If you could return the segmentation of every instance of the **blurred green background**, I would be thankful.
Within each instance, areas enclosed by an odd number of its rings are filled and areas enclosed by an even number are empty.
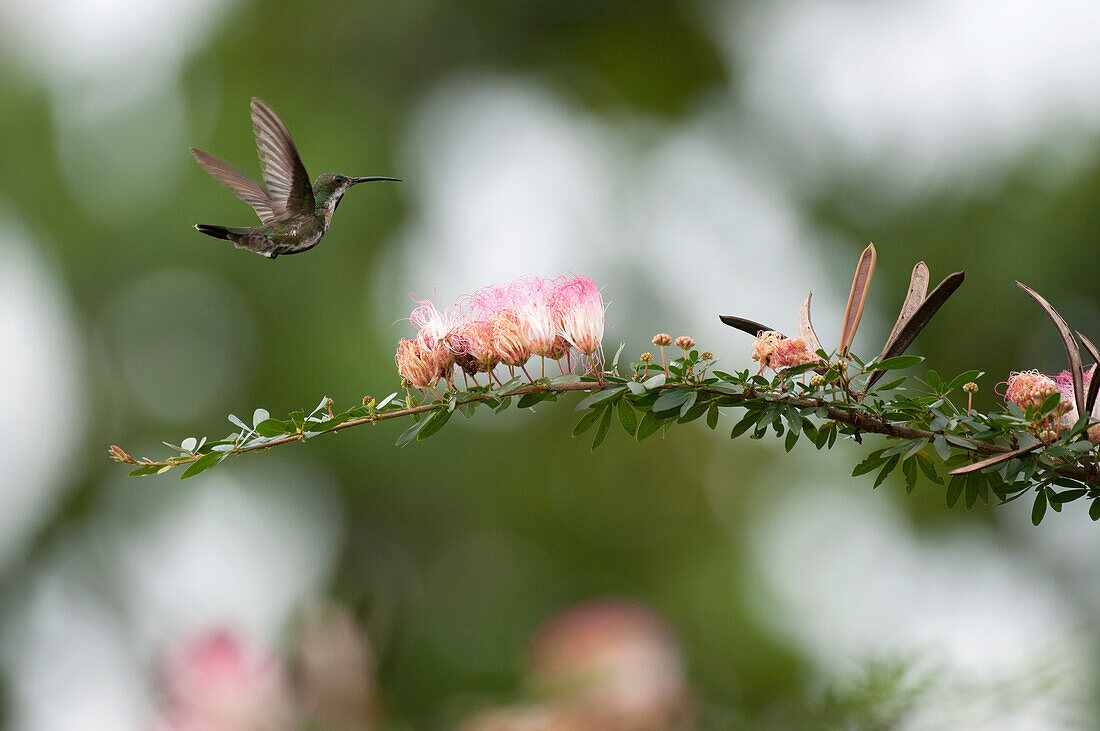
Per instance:
[[[185,483],[168,477],[131,479],[104,455],[108,443],[153,456],[188,436],[229,433],[225,414],[310,409],[326,394],[341,408],[397,389],[392,350],[409,332],[410,291],[445,303],[480,286],[522,275],[592,275],[609,301],[606,347],[636,358],[656,331],[691,335],[728,369],[748,367],[749,338],[719,325],[719,311],[791,328],[802,297],[813,288],[818,334],[833,341],[858,251],[874,240],[880,267],[857,347],[877,353],[917,260],[926,260],[935,279],[964,268],[968,280],[915,347],[944,375],[982,368],[980,406],[1012,369],[1065,367],[1054,329],[1012,283],[1019,278],[1046,295],[1076,329],[1099,336],[1100,134],[1098,10],[1087,1],[1047,8],[1029,3],[576,1],[227,2],[5,0],[0,5],[0,147],[0,328],[3,419],[0,440],[0,719],[11,729],[147,728],[158,712],[157,657],[180,638],[225,624],[285,650],[301,607],[321,597],[353,607],[371,639],[379,727],[451,728],[479,711],[531,698],[527,649],[534,631],[561,609],[605,596],[633,600],[664,618],[683,660],[693,727],[1077,728],[1095,724],[1100,535],[1076,504],[1032,529],[1025,503],[947,512],[942,488],[925,482],[907,499],[899,483],[847,477],[860,449],[846,446],[829,455],[742,440],[687,427],[639,446],[618,431],[597,454],[569,436],[574,417],[567,404],[453,424],[432,441],[395,450],[396,424],[360,429],[232,463]],[[259,177],[247,101],[260,95],[284,116],[311,174],[398,175],[404,184],[355,188],[318,249],[272,262],[197,234],[194,222],[252,226],[254,215],[191,160],[187,146],[201,147]]]

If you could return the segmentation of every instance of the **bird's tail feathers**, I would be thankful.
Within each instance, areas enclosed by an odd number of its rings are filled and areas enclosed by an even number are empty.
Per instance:
[[[215,225],[201,224],[196,224],[195,228],[202,233],[217,238],[225,240],[232,241],[234,235],[238,236],[246,234],[250,231],[247,228],[227,227]]]

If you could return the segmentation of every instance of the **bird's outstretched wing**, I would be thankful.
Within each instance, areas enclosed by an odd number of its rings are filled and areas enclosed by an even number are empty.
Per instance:
[[[281,204],[276,203],[260,184],[227,162],[196,148],[191,147],[191,152],[202,167],[220,182],[232,189],[239,198],[251,206],[265,225],[274,221],[277,216],[277,209],[281,209]]]
[[[312,214],[315,204],[311,182],[290,134],[282,120],[268,104],[254,96],[251,101],[251,114],[264,181],[276,206],[277,213],[287,210]]]

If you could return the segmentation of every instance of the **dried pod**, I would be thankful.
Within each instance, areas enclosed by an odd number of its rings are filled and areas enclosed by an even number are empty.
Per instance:
[[[1086,394],[1085,405],[1085,411],[1080,413],[1088,413],[1094,418],[1100,418],[1100,414],[1095,413],[1098,393],[1100,393],[1100,378],[1095,371]],[[1085,336],[1077,330],[1076,334],[1097,364],[1096,368],[1100,368],[1100,350]]]
[[[805,341],[811,352],[815,353],[823,348],[813,328],[810,315],[810,308],[812,295],[812,291],[807,294],[799,312],[798,319],[798,323],[800,335]]]
[[[725,324],[755,337],[762,332],[769,331],[774,331],[779,332],[776,329],[754,321],[743,318],[727,315],[721,315],[720,320]]]
[[[1004,462],[1032,451],[1042,446],[1041,442],[1032,445],[996,455],[980,461],[956,469],[949,472],[950,475],[961,475],[981,470]]]
[[[857,265],[849,297],[842,321],[840,341],[837,350],[838,354],[845,354],[851,345],[860,321],[869,291],[869,286],[873,273],[877,256],[873,242],[862,253]]]
[[[921,261],[914,266],[908,291],[897,320],[884,346],[880,359],[885,358],[885,354],[898,336],[904,326],[913,316],[927,297],[928,287],[930,279],[929,271],[925,263]]]
[[[1067,324],[1057,311],[1041,296],[1029,287],[1018,281],[1015,283],[1038,303],[1054,324],[1061,338],[1066,351],[1070,366],[1069,370],[1073,381],[1075,404],[1079,415],[1086,413],[1085,406],[1085,396],[1083,384],[1083,371],[1079,348]]]
[[[965,272],[960,271],[952,274],[945,278],[924,300],[917,310],[902,328],[897,337],[891,343],[889,348],[882,355],[883,359],[899,356],[903,354],[950,296],[959,288],[964,280]],[[868,380],[865,388],[870,389],[887,371],[875,371]]]

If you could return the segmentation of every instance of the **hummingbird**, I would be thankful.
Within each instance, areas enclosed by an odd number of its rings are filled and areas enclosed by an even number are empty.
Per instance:
[[[257,253],[273,260],[278,256],[304,252],[317,245],[328,229],[334,212],[343,196],[350,187],[359,183],[377,181],[401,181],[392,177],[351,177],[336,173],[323,173],[311,184],[294,142],[285,124],[271,106],[255,96],[251,101],[251,115],[265,187],[225,161],[194,147],[190,149],[197,162],[217,180],[232,189],[239,198],[249,204],[260,218],[262,225],[250,227],[229,227],[196,223],[195,228],[204,234],[231,242],[237,247]]]

